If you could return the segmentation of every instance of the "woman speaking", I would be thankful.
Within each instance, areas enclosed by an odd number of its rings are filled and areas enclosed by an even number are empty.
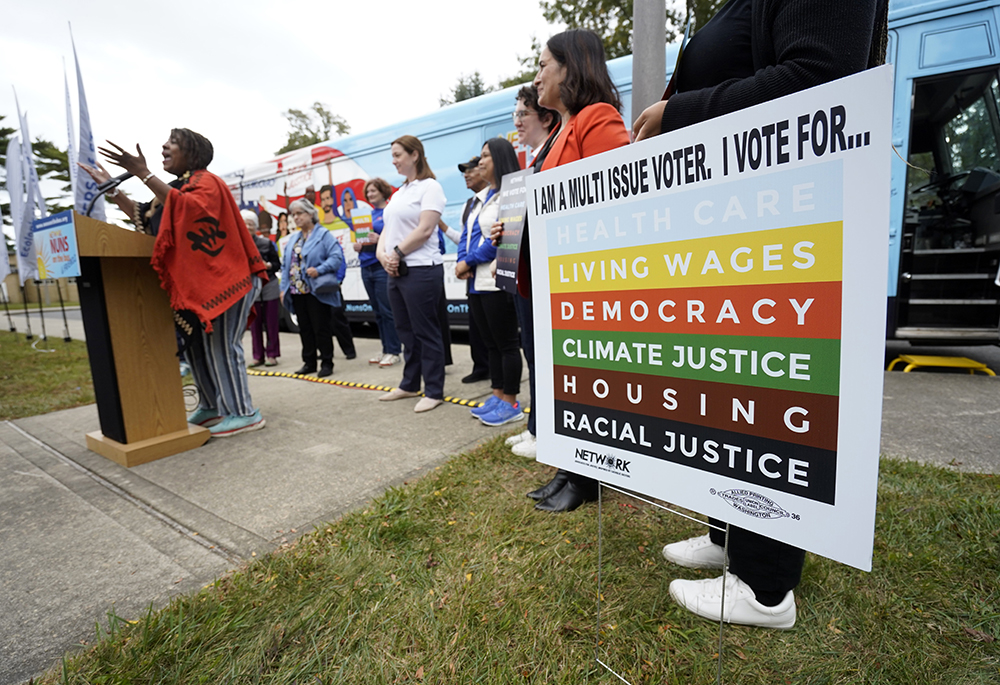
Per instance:
[[[112,163],[141,179],[154,195],[152,203],[136,203],[117,188],[109,197],[146,232],[156,236],[151,262],[171,302],[185,354],[199,392],[200,406],[187,420],[191,423],[208,427],[213,437],[227,437],[263,428],[266,423],[250,398],[241,339],[252,307],[260,292],[262,280],[267,279],[265,266],[225,182],[205,169],[215,154],[210,140],[190,129],[172,129],[168,141],[162,145],[163,170],[178,177],[167,184],[149,170],[139,145],[134,156],[109,140],[112,149],[100,148],[101,153]],[[79,165],[100,184],[111,176],[103,169]]]

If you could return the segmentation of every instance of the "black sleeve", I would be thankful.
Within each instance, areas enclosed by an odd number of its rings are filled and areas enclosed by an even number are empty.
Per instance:
[[[749,78],[731,79],[709,88],[674,94],[663,109],[662,132],[675,130],[853,74],[869,68],[874,44],[884,46],[886,29],[886,0],[848,0],[842,3],[825,0],[760,0],[753,3],[753,46],[755,61],[765,64]],[[878,60],[884,59],[884,48]]]

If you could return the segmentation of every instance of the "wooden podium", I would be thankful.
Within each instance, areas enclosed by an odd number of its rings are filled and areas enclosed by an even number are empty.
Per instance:
[[[209,429],[187,424],[172,313],[168,297],[150,263],[154,242],[153,237],[75,214],[74,219],[81,265],[78,287],[101,429],[86,435],[87,448],[124,466],[131,467],[201,446],[210,438]]]

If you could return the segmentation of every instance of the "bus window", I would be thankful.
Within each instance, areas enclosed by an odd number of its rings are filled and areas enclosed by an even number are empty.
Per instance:
[[[907,179],[907,205],[909,218],[918,224],[915,237],[915,249],[957,249],[981,246],[1000,241],[1000,222],[973,210],[987,196],[1000,190],[1000,116],[998,112],[998,97],[1000,90],[995,70],[951,75],[918,82],[914,90],[910,160]]]

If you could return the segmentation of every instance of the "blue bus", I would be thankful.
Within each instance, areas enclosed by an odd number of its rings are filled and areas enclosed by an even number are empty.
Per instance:
[[[887,232],[890,246],[886,337],[918,344],[996,344],[1000,339],[1000,278],[1000,82],[999,0],[890,0],[888,61],[895,66],[892,154],[891,222]],[[276,214],[304,192],[307,185],[332,187],[336,205],[349,189],[360,200],[365,179],[381,176],[395,186],[401,181],[390,163],[390,141],[406,133],[422,139],[429,161],[449,198],[443,221],[459,227],[461,210],[469,194],[457,165],[478,154],[485,139],[506,136],[522,154],[511,118],[517,87],[467,100],[391,126],[306,148],[224,175],[241,206]],[[361,322],[372,318],[357,268],[350,269],[343,285],[350,319]],[[622,95],[625,125],[631,124],[631,55],[610,61],[609,70]],[[446,267],[446,286],[452,323],[460,325],[467,319],[464,286]],[[349,228],[343,222],[330,226],[344,243],[350,240]],[[666,62],[670,71],[676,59],[677,45],[666,46]],[[446,259],[454,260],[455,245],[449,244]]]

